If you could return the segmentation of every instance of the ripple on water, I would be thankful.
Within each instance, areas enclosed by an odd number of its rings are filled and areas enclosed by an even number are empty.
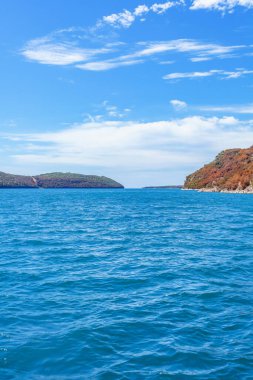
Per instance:
[[[177,190],[121,190],[48,190],[41,192],[30,190],[1,190],[0,195],[1,272],[0,364],[0,379],[150,379],[253,380],[252,330],[253,300],[253,255],[253,204],[251,195],[215,194],[184,192]]]

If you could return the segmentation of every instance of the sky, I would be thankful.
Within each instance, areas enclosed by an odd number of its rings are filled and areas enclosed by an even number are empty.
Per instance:
[[[0,170],[11,173],[32,175],[57,171],[104,175],[119,181],[127,187],[139,187],[153,185],[173,185],[182,184],[186,176],[211,160],[223,149],[250,147],[253,143],[253,0],[102,0],[1,0],[0,5],[0,105]]]

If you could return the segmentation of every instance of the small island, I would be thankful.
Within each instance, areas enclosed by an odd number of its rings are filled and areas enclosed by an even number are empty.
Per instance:
[[[63,173],[61,172],[49,173],[33,176],[29,176],[17,175],[0,172],[0,188],[31,188],[35,189],[42,188],[74,188],[107,189],[121,189],[125,187],[117,182],[107,177],[103,176],[91,175],[87,175],[72,173]]]
[[[196,190],[204,192],[221,192],[244,193],[253,193],[253,146],[247,149],[233,149],[225,150],[218,154],[215,159],[211,162],[187,177],[183,189],[186,190]]]
[[[180,185],[166,185],[164,186],[147,186],[142,189],[180,189],[184,186]]]

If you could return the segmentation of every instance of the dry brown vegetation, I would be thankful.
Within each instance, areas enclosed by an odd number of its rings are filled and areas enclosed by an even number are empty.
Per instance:
[[[253,146],[247,149],[232,149],[223,151],[216,157],[214,161],[206,165],[187,177],[185,182],[184,187],[190,189],[213,188],[217,188],[220,190],[243,190],[248,187],[253,185]]]

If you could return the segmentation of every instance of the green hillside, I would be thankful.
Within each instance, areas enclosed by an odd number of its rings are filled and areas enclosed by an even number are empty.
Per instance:
[[[0,172],[0,188],[124,188],[121,184],[109,178],[103,176],[89,175],[85,175],[73,173],[63,173],[59,172],[42,174],[33,177],[29,176],[16,175]]]

